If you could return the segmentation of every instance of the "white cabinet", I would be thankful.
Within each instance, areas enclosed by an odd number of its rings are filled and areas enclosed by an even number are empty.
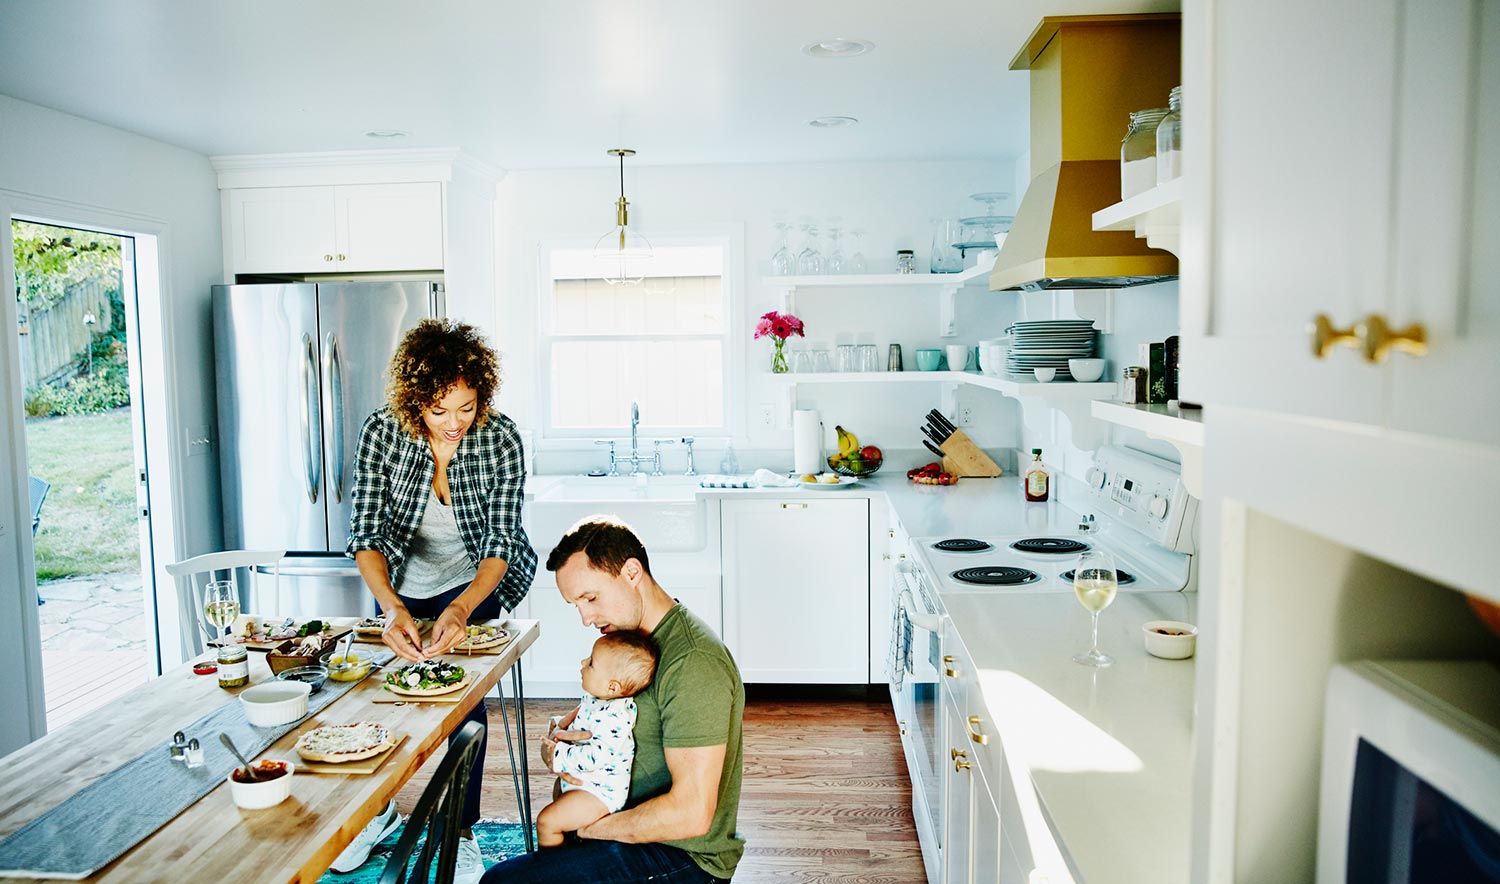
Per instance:
[[[945,730],[948,736],[946,754],[943,823],[944,832],[943,845],[944,884],[967,884],[971,881],[974,768],[964,736],[963,718],[948,687],[948,683],[944,681],[942,710],[947,722]]]
[[[746,683],[797,683],[866,684],[869,676],[869,520],[867,499],[823,499],[805,491],[792,500],[768,499],[725,500],[722,505],[724,637]]]
[[[1002,755],[972,659],[950,620],[945,620],[940,695],[946,721],[944,751],[944,881],[948,884],[997,884],[1004,859],[1000,810],[997,798]]]
[[[1500,301],[1494,296],[1500,222],[1500,12],[1490,0],[1332,0],[1311,5],[1290,0],[1249,3],[1211,0],[1201,68],[1188,67],[1187,135],[1200,162],[1187,168],[1199,181],[1187,198],[1199,197],[1195,240],[1206,275],[1184,282],[1184,297],[1204,300],[1198,328],[1184,328],[1184,399],[1343,422],[1500,447],[1500,409],[1474,406],[1500,401],[1500,372],[1494,371],[1500,339]],[[1424,357],[1393,349],[1382,363],[1359,351],[1377,347],[1381,321],[1396,331],[1416,322],[1425,327],[1429,351]],[[1310,329],[1320,313],[1349,337],[1318,359]],[[1284,64],[1268,61],[1267,46],[1280,58],[1305,61]]]
[[[229,227],[234,271],[238,273],[332,273],[433,270],[444,268],[443,194],[440,182],[324,185],[320,186],[239,188],[228,191]]]

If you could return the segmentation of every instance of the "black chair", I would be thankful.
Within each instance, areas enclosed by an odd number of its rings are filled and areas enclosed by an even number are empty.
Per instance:
[[[438,861],[436,884],[453,884],[457,850],[470,771],[485,727],[473,721],[464,724],[452,741],[434,776],[423,792],[384,868],[378,884],[405,884],[408,880],[427,883],[434,851]],[[428,834],[414,868],[407,868],[424,827]]]
[[[29,479],[30,503],[32,522],[33,539],[39,531],[41,509],[51,486],[48,482],[32,475]],[[46,602],[38,596],[38,606]]]

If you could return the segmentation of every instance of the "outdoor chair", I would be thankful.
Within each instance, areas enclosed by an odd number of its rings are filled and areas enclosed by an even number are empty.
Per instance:
[[[428,880],[434,853],[437,858],[436,884],[452,884],[470,768],[478,751],[484,728],[480,723],[471,721],[464,724],[450,742],[447,752],[432,779],[424,789],[384,868],[378,884],[404,884],[408,881],[424,882]],[[415,866],[409,870],[408,865],[424,828],[428,832]]]
[[[35,538],[39,530],[41,510],[51,486],[48,482],[38,477],[32,476],[29,479],[30,503],[33,538]],[[38,606],[45,604],[45,600],[38,595]]]
[[[180,630],[184,653],[194,655],[204,652],[208,625],[204,619],[202,593],[208,582],[217,579],[229,579],[238,585],[237,572],[241,569],[249,569],[253,581],[258,566],[271,566],[273,578],[279,582],[279,563],[285,556],[285,550],[232,550],[201,555],[165,566],[166,572],[173,578],[177,589]],[[240,588],[241,613],[255,613],[244,610],[247,594]]]

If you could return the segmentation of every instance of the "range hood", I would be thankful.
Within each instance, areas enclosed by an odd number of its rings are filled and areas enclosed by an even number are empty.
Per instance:
[[[1150,248],[1130,231],[1092,231],[1092,213],[1121,201],[1119,148],[1132,111],[1165,106],[1169,91],[1180,83],[1180,14],[1153,14],[1045,17],[1009,65],[1011,70],[1031,71],[1031,180],[990,277],[990,290],[1024,290],[1118,288],[1177,278],[1178,261],[1171,253]]]

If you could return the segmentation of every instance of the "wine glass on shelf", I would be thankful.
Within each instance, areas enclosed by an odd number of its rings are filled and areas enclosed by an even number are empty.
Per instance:
[[[830,247],[827,262],[827,272],[831,274],[841,274],[847,272],[847,262],[840,246],[840,242],[842,231],[839,226],[831,226],[829,231]],[[838,219],[830,219],[836,225]]]
[[[804,247],[797,257],[797,275],[816,275],[824,272],[823,257],[816,247],[818,232],[815,225],[805,221],[800,227],[804,236]]]
[[[1076,654],[1071,658],[1077,663],[1088,666],[1102,668],[1112,665],[1114,659],[1100,651],[1098,645],[1098,621],[1100,612],[1112,603],[1117,593],[1117,573],[1113,557],[1108,552],[1098,549],[1090,549],[1079,558],[1074,573],[1074,584],[1075,594],[1082,606],[1091,613],[1092,621],[1092,643],[1089,652]]]
[[[791,224],[785,221],[778,221],[773,225],[777,231],[776,247],[771,258],[771,271],[773,275],[781,276],[792,275],[796,270],[796,258],[789,245],[788,240]]]
[[[233,625],[240,612],[239,596],[234,582],[229,580],[212,580],[205,585],[203,598],[204,606],[204,618],[213,628],[210,633],[212,638],[210,645],[221,639],[227,628]]]
[[[847,271],[852,274],[862,274],[867,272],[867,262],[862,250],[862,240],[865,233],[864,229],[855,229],[850,232],[854,239],[854,251],[847,261]]]

